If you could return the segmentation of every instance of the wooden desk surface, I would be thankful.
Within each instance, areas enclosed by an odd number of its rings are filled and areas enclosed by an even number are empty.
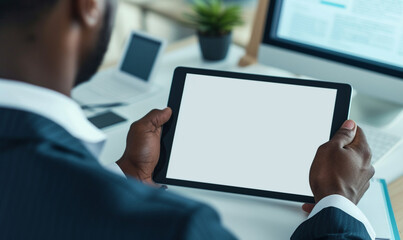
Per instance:
[[[403,238],[403,234],[402,236],[403,230],[403,177],[392,183],[388,186],[390,197],[391,197],[392,205],[394,211],[397,224],[399,231],[400,237]]]

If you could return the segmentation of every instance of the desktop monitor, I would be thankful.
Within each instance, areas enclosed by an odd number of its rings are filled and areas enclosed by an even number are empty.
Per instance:
[[[287,70],[293,73],[329,81],[349,83],[360,93],[403,105],[403,1],[359,0],[271,0],[269,5],[264,36],[259,52],[259,62]]]

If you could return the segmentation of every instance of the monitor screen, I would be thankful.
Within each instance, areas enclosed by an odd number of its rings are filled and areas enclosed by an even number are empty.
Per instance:
[[[158,55],[160,49],[162,44],[161,42],[144,37],[136,34],[132,34],[131,39],[129,43],[123,60],[120,69],[121,71],[143,80],[145,81],[149,81],[150,76]]]
[[[266,43],[334,61],[397,77],[403,77],[403,0],[303,0],[273,0],[271,3],[264,41]]]

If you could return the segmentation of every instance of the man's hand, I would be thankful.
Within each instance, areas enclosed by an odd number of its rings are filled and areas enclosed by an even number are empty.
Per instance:
[[[357,204],[368,189],[370,185],[369,181],[373,176],[375,171],[371,163],[371,152],[362,129],[357,126],[354,121],[349,120],[345,122],[341,128],[329,142],[321,146],[318,150],[310,170],[310,184],[316,203],[322,199],[330,195],[337,194],[342,195],[354,203]],[[312,211],[313,205],[309,204],[304,204],[303,209],[308,212]]]
[[[126,149],[121,159],[116,162],[126,175],[131,176],[145,183],[153,185],[154,184],[152,177],[154,170],[158,162],[160,154],[160,140],[162,131],[162,127],[170,118],[172,114],[172,110],[169,108],[162,110],[154,110],[138,121],[132,124],[127,139],[127,144]]]

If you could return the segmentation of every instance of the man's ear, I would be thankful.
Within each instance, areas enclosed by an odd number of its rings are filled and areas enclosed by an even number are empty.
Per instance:
[[[73,4],[73,15],[80,24],[84,27],[89,27],[91,28],[96,26],[101,20],[105,5],[103,0],[72,0]]]

